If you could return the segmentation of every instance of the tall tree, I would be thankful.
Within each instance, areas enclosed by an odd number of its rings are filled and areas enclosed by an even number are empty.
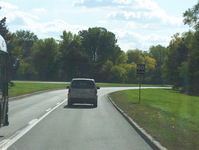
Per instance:
[[[7,42],[6,36],[8,33],[9,32],[6,25],[6,17],[4,17],[4,18],[0,20],[0,34]]]
[[[136,49],[134,50],[128,50],[127,53],[128,59],[127,63],[132,63],[133,62],[137,64],[141,64],[144,63],[144,58],[142,50]]]
[[[37,36],[32,32],[31,31],[19,30],[20,31],[16,31],[16,35],[17,35],[19,41],[19,45],[22,47],[21,58],[23,59],[29,57],[31,54],[31,49],[35,41],[36,42],[38,40]]]
[[[193,6],[193,8],[189,9],[183,14],[184,18],[184,23],[189,25],[190,27],[194,27],[195,31],[196,30],[193,37],[191,41],[189,39],[189,45],[190,51],[188,65],[184,64],[184,66],[189,66],[186,68],[188,68],[190,83],[188,87],[189,87],[189,92],[190,94],[199,95],[199,71],[198,67],[199,63],[199,50],[198,52],[199,46],[198,48],[199,40],[199,0],[196,5]]]
[[[40,80],[46,81],[53,80],[57,79],[58,75],[59,67],[57,64],[57,57],[59,56],[58,45],[55,40],[56,39],[51,38],[47,38],[49,39],[39,40],[36,42],[34,44],[32,48],[32,62],[31,62],[33,67],[34,66],[37,73],[37,79]]]
[[[62,36],[61,37],[60,46],[61,58],[60,58],[62,62],[61,65],[61,78],[65,80],[70,80],[75,77],[88,77],[90,72],[88,68],[90,68],[90,63],[89,58],[85,52],[83,50],[82,46],[82,42],[79,35],[74,35],[70,32],[68,32],[64,31]]]
[[[83,47],[85,51],[93,62],[100,63],[107,61],[105,60],[109,60],[113,61],[115,60],[115,56],[118,56],[120,53],[120,49],[117,45],[117,41],[114,34],[113,33],[108,31],[104,28],[98,27],[94,27],[96,28],[90,28],[87,30],[80,31],[79,34],[80,36],[82,41]]]
[[[100,71],[104,63],[108,62],[106,61],[108,60],[112,61],[114,64],[118,63],[119,60],[118,59],[121,53],[121,49],[120,48],[117,44],[117,41],[114,34],[106,29],[104,28],[98,27],[94,27],[96,28],[90,28],[87,30],[80,31],[79,34],[81,38],[82,42],[83,49],[89,57],[89,58],[91,62],[92,66],[90,69],[92,70],[92,74],[90,74],[92,77],[99,81],[99,80],[103,80],[101,74],[99,74],[99,69]]]
[[[171,41],[169,46],[168,47],[168,53],[166,61],[166,65],[168,70],[167,71],[168,77],[171,82],[172,83],[174,88],[177,89],[183,86],[183,84],[180,73],[180,68],[183,62],[189,61],[188,60],[188,54],[189,49],[187,45],[186,44],[186,38],[187,40],[186,34],[183,34],[182,38],[179,33],[178,33],[174,35],[172,40]]]
[[[162,75],[162,67],[165,61],[165,59],[167,55],[167,48],[163,46],[159,45],[155,46],[151,46],[149,50],[149,53],[150,57],[154,58],[156,61],[155,71],[154,72],[152,76],[153,83],[158,84],[164,84],[165,80]]]
[[[184,19],[184,23],[189,25],[189,26],[193,27],[197,30],[199,30],[199,21],[198,23],[199,17],[199,0],[196,5],[193,6],[193,8],[189,9],[186,11],[185,12],[183,15]]]

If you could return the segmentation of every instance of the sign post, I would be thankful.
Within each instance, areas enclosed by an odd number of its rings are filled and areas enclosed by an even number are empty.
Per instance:
[[[139,104],[141,101],[141,90],[142,78],[145,72],[145,64],[137,64],[137,76],[139,76]]]

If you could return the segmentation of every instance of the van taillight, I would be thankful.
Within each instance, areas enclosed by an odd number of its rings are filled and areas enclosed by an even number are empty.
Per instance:
[[[95,94],[97,94],[97,90],[95,88]]]

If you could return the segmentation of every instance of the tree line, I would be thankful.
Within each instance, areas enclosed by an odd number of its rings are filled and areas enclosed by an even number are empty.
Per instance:
[[[60,36],[60,40],[56,40],[53,38],[39,39],[33,32],[25,30],[19,30],[14,33],[11,33],[6,25],[6,18],[0,19],[0,33],[6,40],[9,53],[11,58],[19,59],[20,64],[14,74],[13,78],[17,80],[31,80],[54,81],[69,81],[75,77],[86,77],[93,78],[98,82],[131,83],[137,83],[136,70],[137,64],[146,64],[146,74],[145,72],[143,83],[162,84],[172,84],[174,89],[178,89],[189,94],[195,95],[199,95],[199,28],[198,17],[199,4],[197,4],[191,9],[189,9],[183,14],[184,18],[184,23],[190,25],[195,30],[182,33],[183,34],[177,33],[173,35],[169,44],[167,47],[161,45],[151,46],[148,51],[145,51],[137,49],[128,50],[126,53],[118,46],[115,34],[102,27],[95,27],[80,31],[76,34],[71,33],[70,31],[64,30]]]

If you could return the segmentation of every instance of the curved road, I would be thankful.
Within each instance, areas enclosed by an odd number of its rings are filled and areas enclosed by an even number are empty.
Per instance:
[[[0,129],[0,149],[17,150],[122,150],[148,150],[152,149],[140,136],[113,106],[107,98],[107,94],[114,91],[126,89],[130,89],[129,87],[127,88],[101,88],[98,92],[98,107],[94,108],[89,105],[76,105],[71,108],[67,107],[67,90],[60,90],[47,92],[33,95],[19,99],[10,101],[10,110],[9,114],[10,120],[10,125]]]

